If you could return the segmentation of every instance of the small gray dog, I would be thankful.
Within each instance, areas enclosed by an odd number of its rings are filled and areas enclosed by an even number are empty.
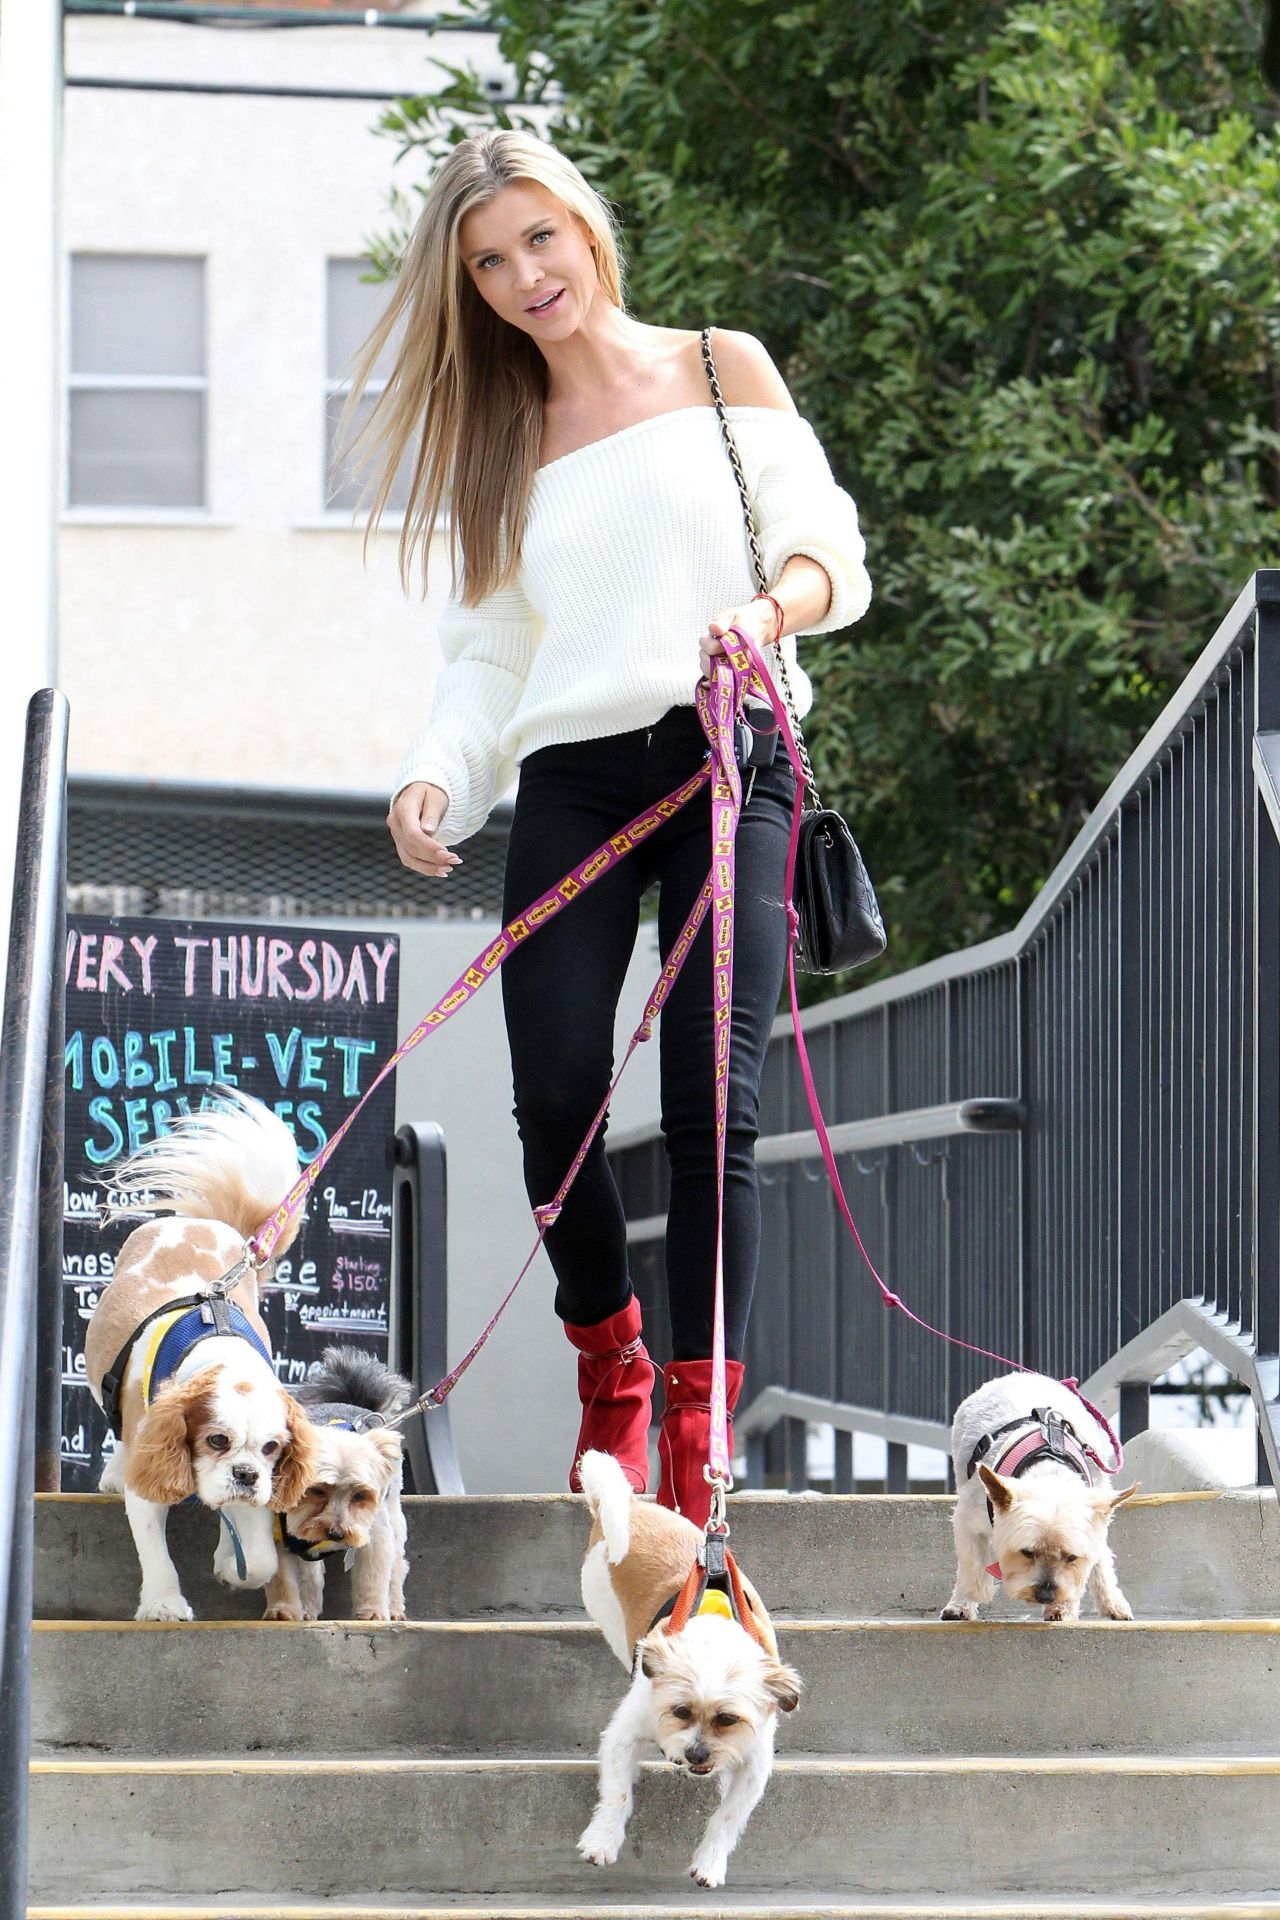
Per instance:
[[[353,1616],[363,1620],[403,1619],[407,1531],[400,1501],[402,1451],[400,1435],[382,1423],[410,1397],[410,1384],[376,1358],[353,1346],[328,1347],[296,1394],[314,1431],[315,1457],[311,1476],[300,1501],[277,1519],[278,1568],[267,1590],[267,1620],[318,1619],[323,1599],[325,1556],[351,1552]]]

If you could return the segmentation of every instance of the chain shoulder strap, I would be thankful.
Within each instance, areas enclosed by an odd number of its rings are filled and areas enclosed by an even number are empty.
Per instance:
[[[725,447],[738,487],[755,576],[760,593],[768,593],[768,583],[742,462],[727,418],[723,396],[713,358],[711,343],[711,326],[706,326],[700,336],[703,361],[712,393]],[[813,769],[804,739],[789,678],[786,661],[780,643],[773,650],[777,681],[794,735],[804,774],[805,785],[815,807],[822,806]]]

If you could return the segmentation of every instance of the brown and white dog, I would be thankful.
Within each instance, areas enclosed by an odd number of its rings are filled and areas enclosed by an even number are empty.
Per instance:
[[[699,1612],[674,1634],[655,1622],[682,1587],[696,1559],[703,1533],[684,1517],[636,1498],[622,1469],[610,1455],[588,1451],[577,1469],[594,1520],[581,1574],[584,1606],[624,1666],[633,1671],[632,1686],[600,1738],[597,1805],[577,1848],[584,1858],[601,1867],[616,1861],[632,1809],[633,1789],[643,1751],[653,1746],[684,1774],[716,1777],[721,1802],[708,1822],[688,1871],[704,1887],[724,1884],[728,1860],[770,1778],[777,1713],[796,1709],[802,1682],[778,1657],[776,1635],[760,1597],[744,1577],[741,1585],[761,1639],[743,1629],[719,1595],[708,1595]]]
[[[137,1619],[182,1621],[193,1617],[165,1542],[167,1509],[193,1495],[231,1522],[221,1529],[214,1572],[230,1585],[263,1586],[277,1571],[272,1511],[294,1506],[312,1477],[314,1435],[303,1410],[276,1380],[254,1272],[242,1275],[227,1298],[238,1310],[240,1331],[202,1330],[199,1308],[190,1309],[168,1353],[178,1357],[167,1380],[152,1394],[150,1380],[172,1322],[166,1308],[203,1293],[242,1258],[246,1240],[299,1177],[296,1147],[287,1125],[268,1109],[231,1089],[219,1088],[222,1105],[179,1119],[170,1133],[147,1143],[120,1166],[111,1179],[111,1219],[145,1210],[177,1217],[149,1220],[129,1234],[88,1326],[85,1347],[87,1381],[99,1405],[125,1345],[132,1341],[118,1380],[119,1443],[106,1464],[100,1484],[105,1491],[121,1491],[143,1574]],[[284,1253],[296,1233],[296,1222],[276,1246]],[[198,1343],[182,1350],[190,1329],[202,1333]],[[242,1574],[234,1554],[237,1537],[244,1557]]]

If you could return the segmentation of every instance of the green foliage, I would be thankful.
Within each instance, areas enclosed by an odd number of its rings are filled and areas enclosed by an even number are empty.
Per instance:
[[[520,106],[496,107],[459,71],[442,96],[401,104],[383,123],[414,164],[485,119],[546,130],[623,213],[631,310],[652,323],[745,327],[765,340],[862,511],[876,600],[852,631],[804,643],[819,686],[810,742],[826,793],[854,819],[886,908],[896,968],[1011,925],[1254,567],[1280,562],[1280,140],[1258,61],[1261,13],[1234,0],[842,0],[498,0],[491,13],[519,79]]]

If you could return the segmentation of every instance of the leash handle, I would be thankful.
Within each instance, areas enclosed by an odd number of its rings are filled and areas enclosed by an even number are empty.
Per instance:
[[[748,688],[756,678],[767,678],[760,657],[735,626],[736,648],[722,636],[723,653],[713,657],[711,677],[699,681],[694,700],[708,740],[712,767],[711,819],[714,898],[712,982],[716,1183],[717,1196],[713,1326],[708,1457],[705,1474],[713,1489],[707,1532],[724,1529],[724,1495],[733,1485],[728,1439],[724,1302],[724,1214],[725,1166],[730,1059],[735,914],[736,836],[742,804],[741,774],[737,766],[734,727]]]
[[[780,734],[798,780],[785,873],[785,896],[789,930],[788,961],[788,989],[797,1056],[811,1118],[838,1209],[879,1292],[884,1308],[898,1311],[924,1331],[960,1349],[997,1362],[1011,1371],[1034,1372],[1030,1367],[996,1351],[967,1341],[929,1322],[913,1311],[887,1284],[867,1252],[847,1200],[821,1108],[801,1022],[795,961],[800,922],[794,904],[794,882],[804,791],[804,773],[785,706],[771,683],[756,645],[737,626],[731,629],[750,659],[777,718]],[[1059,1382],[1075,1394],[1106,1435],[1113,1452],[1113,1464],[1108,1467],[1085,1441],[1080,1444],[1108,1477],[1122,1470],[1123,1452],[1119,1439],[1105,1416],[1082,1395],[1074,1378]]]

